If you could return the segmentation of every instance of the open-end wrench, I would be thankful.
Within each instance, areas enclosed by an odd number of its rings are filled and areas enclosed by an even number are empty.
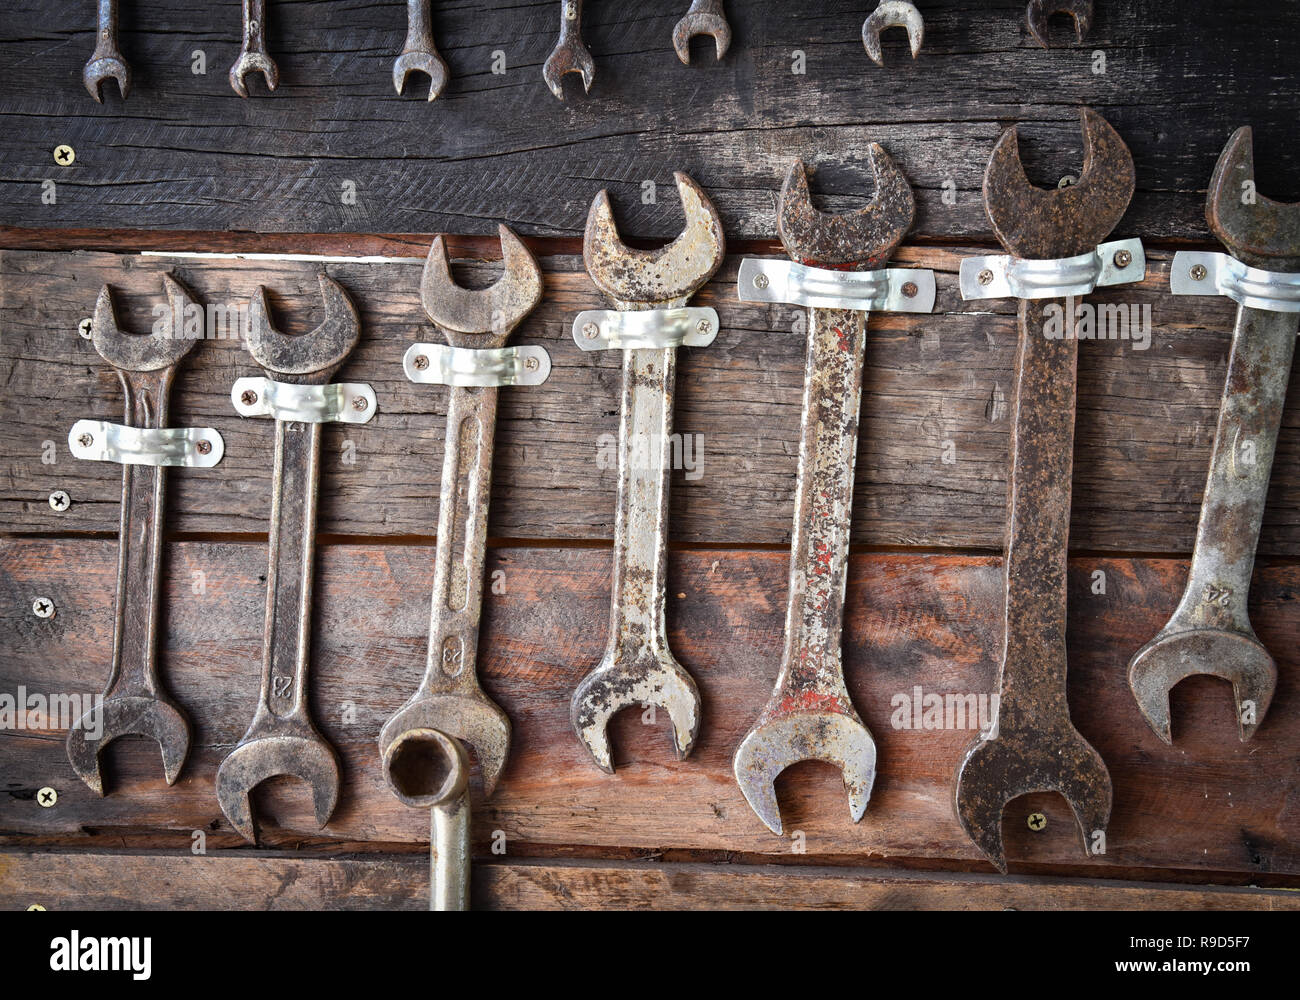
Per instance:
[[[873,738],[852,705],[843,677],[841,643],[867,316],[863,310],[810,308],[802,417],[783,655],[773,694],[735,752],[733,767],[737,782],[754,812],[775,835],[783,832],[774,781],[785,768],[804,759],[832,762],[841,771],[854,823],[863,816],[875,778],[876,750]],[[787,254],[799,264],[848,271],[873,270],[883,265],[913,223],[915,198],[906,179],[879,143],[869,147],[876,192],[872,202],[852,214],[831,216],[812,206],[804,164],[796,159],[785,180],[779,204],[778,231]]]
[[[83,68],[83,82],[90,95],[99,103],[103,102],[102,83],[108,79],[116,79],[123,101],[128,97],[131,81],[130,68],[118,48],[118,0],[97,0],[97,25],[96,46],[92,55]]]
[[[1076,394],[1077,341],[1073,335],[1050,339],[1044,331],[1053,305],[1075,321],[1060,299],[1021,299],[1015,383],[1010,411],[1014,416],[1008,479],[1008,517],[1005,560],[1005,634],[999,674],[999,709],[993,731],[976,739],[965,751],[956,775],[955,813],[968,835],[999,870],[1007,871],[1000,825],[1004,808],[1012,799],[1034,792],[1059,791],[1073,810],[1088,854],[1090,838],[1107,827],[1112,799],[1110,776],[1100,756],[1072,724],[1068,707],[1066,633],[1067,557]],[[1001,244],[1018,259],[1048,260],[1075,256],[1095,248],[1123,216],[1135,188],[1133,159],[1122,139],[1100,115],[1082,109],[1084,164],[1077,184],[1049,190],[1032,187],[1023,171],[1015,126],[1003,133],[990,158],[983,184],[986,213]]]
[[[103,702],[98,739],[86,734],[97,730],[89,713],[67,733],[67,753],[75,772],[96,794],[104,794],[99,758],[100,751],[119,736],[147,735],[160,745],[166,783],[174,784],[188,754],[191,730],[187,719],[163,689],[156,672],[157,634],[167,467],[124,463],[114,621],[113,661]],[[147,336],[124,334],[118,325],[110,291],[105,285],[98,295],[92,326],[92,342],[98,353],[116,369],[125,395],[126,425],[154,429],[167,427],[169,395],[178,364],[199,341],[156,332]],[[177,280],[164,275],[164,287],[172,317],[183,317],[193,302]]]
[[[1077,41],[1081,43],[1090,29],[1094,8],[1093,0],[1029,0],[1026,17],[1029,30],[1037,42],[1044,48],[1049,47],[1048,22],[1050,17],[1055,14],[1066,14],[1073,18]]]
[[[1241,741],[1250,739],[1269,708],[1277,677],[1276,663],[1252,631],[1247,608],[1250,582],[1300,319],[1296,312],[1269,311],[1242,304],[1238,308],[1218,422],[1187,586],[1175,613],[1160,633],[1135,654],[1129,665],[1129,682],[1144,717],[1164,742],[1172,743],[1169,691],[1184,678],[1198,673],[1216,676],[1232,683]],[[1210,227],[1235,258],[1248,266],[1278,272],[1300,272],[1300,203],[1281,204],[1254,193],[1254,171],[1251,129],[1245,126],[1234,133],[1219,158],[1208,191],[1206,213]],[[1207,281],[1206,267],[1192,266],[1190,276],[1179,276],[1185,286]]]
[[[413,72],[422,72],[429,76],[431,84],[427,100],[431,101],[438,97],[446,85],[449,74],[448,66],[436,49],[431,24],[430,0],[408,0],[408,29],[403,49],[393,64],[393,82],[398,95],[402,94],[407,77]]]
[[[293,775],[310,784],[317,823],[324,827],[336,805],[339,787],[338,756],[311,720],[308,687],[317,495],[320,472],[321,423],[276,418],[262,673],[258,706],[248,730],[218,769],[216,784],[218,802],[230,823],[248,842],[256,842],[249,792],[266,778]],[[326,385],[359,341],[360,327],[356,309],[343,288],[322,273],[319,282],[325,309],[325,320],[307,335],[287,336],[273,327],[262,286],[251,300],[247,347],[254,360],[278,382],[308,386]],[[257,403],[253,390],[244,390],[244,403]]]
[[[245,78],[251,73],[261,73],[268,89],[273,92],[278,84],[278,68],[267,52],[265,39],[266,29],[266,0],[243,0],[242,47],[239,55],[229,72],[230,85],[238,95],[245,98],[249,96]]]
[[[511,733],[509,717],[483,691],[478,680],[477,657],[498,393],[496,386],[453,386],[448,405],[426,670],[418,689],[384,726],[379,737],[380,756],[388,761],[391,745],[407,730],[434,729],[468,743],[478,759],[486,795],[491,795],[507,759]],[[421,279],[421,301],[428,318],[443,331],[452,349],[503,349],[512,330],[541,301],[542,273],[531,253],[508,227],[499,226],[504,274],[490,288],[469,290],[454,283],[442,236],[433,241]],[[428,369],[430,359],[419,355],[412,360],[416,369]]]
[[[578,736],[602,771],[614,773],[606,724],[616,712],[635,704],[665,708],[672,722],[677,756],[684,759],[693,748],[699,727],[700,699],[694,679],[675,659],[666,640],[665,594],[673,398],[677,348],[643,347],[624,351],[610,633],[603,659],[579,684],[571,699],[571,721]],[[726,251],[720,217],[701,187],[680,171],[674,174],[687,225],[673,242],[655,251],[631,250],[620,239],[605,189],[596,196],[589,211],[584,240],[584,260],[591,280],[625,312],[680,308],[717,271]],[[635,460],[637,454],[647,455],[648,461]]]
[[[917,57],[924,41],[924,28],[922,16],[913,4],[904,0],[881,0],[880,4],[864,22],[862,36],[865,49],[870,59],[879,67],[884,65],[880,39],[881,32],[888,28],[902,27],[906,30],[913,59]]]
[[[688,11],[676,24],[673,33],[673,45],[679,60],[686,65],[690,65],[690,39],[699,35],[709,35],[715,40],[716,59],[723,60],[731,41],[731,29],[725,15],[724,0],[692,0]]]
[[[559,39],[543,66],[543,78],[551,91],[559,100],[564,100],[562,81],[564,75],[575,72],[580,74],[585,92],[589,92],[595,73],[594,62],[582,39],[581,24],[583,0],[560,0],[561,13]]]

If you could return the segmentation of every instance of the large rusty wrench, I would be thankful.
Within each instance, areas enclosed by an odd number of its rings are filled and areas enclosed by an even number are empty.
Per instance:
[[[624,351],[610,633],[603,659],[579,684],[571,699],[571,720],[577,735],[601,770],[614,773],[606,724],[615,713],[634,704],[663,707],[672,721],[676,754],[683,759],[693,748],[699,727],[700,699],[694,679],[675,659],[668,645],[665,620],[665,593],[673,397],[677,348],[640,348]],[[704,192],[692,179],[679,171],[675,178],[686,221],[685,229],[672,243],[656,251],[635,250],[623,244],[614,222],[607,192],[602,189],[590,207],[584,239],[584,260],[591,279],[624,312],[684,307],[696,290],[708,281],[723,261],[725,245],[720,216]],[[649,461],[633,460],[638,452],[648,455]]]
[[[561,9],[560,31],[557,43],[544,64],[543,77],[551,92],[560,100],[564,101],[563,76],[569,73],[579,73],[585,92],[589,92],[594,77],[595,67],[591,54],[582,40],[581,23],[583,0],[561,0],[559,5]]]
[[[679,60],[686,65],[690,65],[690,40],[699,35],[710,35],[715,41],[716,60],[722,60],[728,50],[732,36],[730,26],[725,16],[724,0],[692,0],[688,12],[676,23],[673,34],[673,45]]]
[[[1044,334],[1052,303],[1073,321],[1060,299],[1025,299],[1019,304],[1019,338],[1011,412],[1014,416],[1008,479],[1008,517],[1005,560],[1005,637],[999,673],[999,711],[993,732],[974,741],[965,752],[956,776],[955,813],[968,835],[998,870],[1007,871],[1000,825],[1004,806],[1013,799],[1032,792],[1059,791],[1073,810],[1088,854],[1090,839],[1108,823],[1112,798],[1110,777],[1103,760],[1071,723],[1066,688],[1067,545],[1070,514],[1078,341],[1071,335],[1053,339]],[[985,209],[999,241],[1016,258],[1044,260],[1071,257],[1095,248],[1123,216],[1136,185],[1132,157],[1122,139],[1100,115],[1082,109],[1084,164],[1076,185],[1045,191],[1028,182],[1019,156],[1016,127],[1009,128],[996,144],[984,177]]]
[[[732,769],[750,807],[775,835],[783,830],[774,784],[777,775],[794,763],[807,759],[831,762],[841,771],[854,823],[864,815],[876,772],[876,750],[873,738],[852,705],[843,677],[841,644],[867,315],[863,310],[812,308],[810,312],[784,647],[774,692],[735,752]],[[787,254],[799,264],[857,272],[881,268],[913,223],[915,198],[906,179],[879,143],[868,147],[877,191],[873,202],[848,215],[830,216],[812,206],[804,164],[796,159],[785,179],[779,204],[778,231]]]
[[[230,823],[248,842],[256,842],[249,792],[268,777],[293,775],[310,784],[317,825],[325,826],[337,802],[340,781],[337,755],[311,720],[308,689],[317,497],[320,474],[321,423],[276,418],[262,669],[258,705],[248,730],[218,769],[216,784],[218,802]],[[283,334],[272,325],[263,287],[259,286],[251,302],[247,347],[254,360],[279,382],[307,386],[326,385],[359,341],[360,327],[356,308],[339,284],[321,273],[319,281],[326,317],[313,331],[296,337]]]
[[[1029,0],[1026,13],[1026,21],[1031,34],[1043,48],[1049,48],[1048,22],[1051,15],[1059,13],[1066,14],[1073,19],[1077,41],[1081,44],[1090,29],[1094,8],[1093,0]]]
[[[278,84],[278,67],[267,51],[265,38],[266,32],[266,0],[243,0],[242,11],[242,46],[239,55],[229,71],[229,79],[232,87],[238,95],[246,99],[249,95],[245,78],[251,73],[261,73],[269,91],[274,91]]]
[[[1237,313],[1219,417],[1188,582],[1176,612],[1160,633],[1135,654],[1129,665],[1129,683],[1148,724],[1165,743],[1172,743],[1169,691],[1185,677],[1200,673],[1219,677],[1233,684],[1240,740],[1249,740],[1267,712],[1277,680],[1276,663],[1255,635],[1248,616],[1248,594],[1300,320],[1296,312],[1270,311],[1241,304]],[[1206,211],[1209,226],[1237,260],[1252,267],[1281,272],[1300,272],[1300,203],[1284,204],[1248,192],[1253,191],[1254,171],[1251,129],[1245,126],[1234,133],[1221,154],[1209,186]],[[1190,274],[1176,276],[1186,287],[1206,280],[1206,267],[1192,265]]]
[[[436,49],[431,24],[430,0],[408,0],[408,27],[403,49],[393,64],[393,82],[398,95],[402,94],[407,77],[413,72],[424,72],[430,79],[430,89],[427,100],[431,101],[438,97],[447,83],[449,72],[447,65]]]
[[[98,728],[90,712],[67,733],[67,753],[77,775],[97,794],[104,795],[99,756],[104,747],[122,735],[145,735],[159,743],[166,782],[174,784],[187,756],[190,742],[190,723],[160,685],[156,667],[160,577],[167,467],[124,463],[115,604],[113,658]],[[126,424],[141,428],[167,427],[169,394],[179,363],[199,341],[157,333],[147,336],[129,335],[120,330],[108,286],[99,292],[92,325],[92,342],[98,353],[116,369],[125,395]],[[182,286],[168,275],[162,278],[172,317],[183,317],[192,301]]]
[[[486,795],[491,796],[508,756],[512,726],[504,711],[484,693],[478,679],[477,658],[498,392],[493,386],[455,386],[450,390],[440,494],[429,641],[425,672],[417,690],[383,727],[379,740],[380,756],[388,762],[392,744],[408,730],[435,730],[468,743],[478,759]],[[499,227],[503,262],[503,275],[488,289],[468,290],[454,283],[443,238],[434,239],[421,278],[421,302],[430,320],[442,330],[453,350],[502,349],[512,331],[542,298],[542,273],[531,253],[508,227]],[[415,357],[415,368],[428,368],[428,358]]]
[[[102,84],[108,79],[117,79],[122,100],[127,98],[131,82],[131,71],[118,46],[118,0],[97,0],[97,13],[96,45],[92,55],[83,68],[83,82],[87,90],[98,103],[103,103]]]

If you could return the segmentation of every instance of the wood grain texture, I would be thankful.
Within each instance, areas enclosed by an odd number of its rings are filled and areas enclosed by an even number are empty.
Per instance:
[[[28,532],[116,532],[121,470],[68,457],[66,431],[80,416],[120,421],[120,390],[114,372],[75,331],[103,283],[111,283],[125,327],[146,332],[161,296],[161,274],[170,269],[211,309],[240,306],[263,282],[282,328],[301,333],[319,321],[319,295],[312,263],[3,251],[0,262],[0,530]],[[955,277],[964,250],[913,247],[900,253],[900,263],[936,268],[940,299],[932,316],[871,316],[861,417],[853,541],[858,545],[951,547],[999,551],[1002,544],[1010,396],[1016,332],[1013,302],[961,302]],[[1191,549],[1215,426],[1235,305],[1225,299],[1173,297],[1167,293],[1168,255],[1154,254],[1145,283],[1098,293],[1091,301],[1150,308],[1151,344],[1114,340],[1082,343],[1071,544],[1077,551],[1181,553]],[[670,530],[674,543],[787,545],[791,526],[803,377],[804,310],[741,304],[735,294],[735,257],[695,300],[720,312],[723,330],[711,348],[682,351],[674,427],[691,445],[695,468],[675,472]],[[607,305],[573,257],[545,257],[546,297],[512,342],[545,344],[555,367],[546,385],[501,393],[490,531],[497,538],[608,540],[613,535],[620,367],[617,352],[582,353],[570,337],[575,312]],[[371,424],[325,428],[319,529],[331,535],[428,536],[435,532],[447,389],[408,383],[400,358],[411,341],[441,338],[419,309],[419,259],[334,264],[327,269],[359,303],[363,341],[338,378],[372,383],[381,409]],[[229,386],[241,375],[260,373],[232,331],[194,350],[177,380],[172,407],[176,425],[215,426],[225,437],[226,457],[214,470],[178,470],[170,477],[169,528],[176,532],[265,532],[269,507],[272,431],[269,421],[240,419],[229,403]],[[1300,555],[1300,394],[1293,393],[1283,421],[1259,551],[1264,556]],[[480,261],[457,268],[461,281],[487,283],[500,266]],[[72,495],[72,508],[54,513],[46,500],[56,487]]]
[[[609,777],[593,767],[568,725],[569,694],[603,651],[608,613],[609,553],[593,549],[496,548],[486,564],[504,593],[487,593],[479,669],[485,686],[514,722],[514,747],[493,800],[475,800],[474,842],[483,856],[495,830],[510,844],[706,851],[791,857],[796,841],[771,836],[749,810],[731,775],[731,754],[770,692],[781,648],[787,556],[780,552],[688,551],[669,558],[670,645],[699,682],[704,711],[698,748],[684,763],[673,760],[665,717],[644,725],[638,712],[624,712],[610,728],[618,772]],[[1280,684],[1268,717],[1252,744],[1237,742],[1228,685],[1206,678],[1191,679],[1174,691],[1175,745],[1167,748],[1145,727],[1127,686],[1124,667],[1130,654],[1157,631],[1175,605],[1187,569],[1176,560],[1075,560],[1070,598],[1071,702],[1075,724],[1107,761],[1116,800],[1105,856],[1085,858],[1065,802],[1054,795],[1028,796],[1010,804],[1003,824],[1013,868],[1114,870],[1169,869],[1293,877],[1300,873],[1300,663],[1293,640],[1300,623],[1300,569],[1265,565],[1257,571],[1251,620],[1279,663]],[[994,683],[1000,638],[1000,572],[996,558],[876,554],[853,558],[848,582],[845,660],[849,690],[879,749],[879,774],[865,819],[850,823],[840,777],[826,764],[799,763],[777,781],[787,831],[802,831],[808,856],[980,863],[951,813],[954,768],[974,729],[929,729],[907,709],[915,688],[939,695],[988,692]],[[170,831],[183,846],[193,830],[206,830],[210,849],[239,846],[213,796],[214,771],[251,719],[257,685],[265,547],[251,544],[183,542],[169,545],[162,669],[165,683],[194,721],[194,748],[177,786],[164,786],[155,745],[124,739],[106,752],[107,797],[98,799],[75,778],[66,761],[62,731],[0,732],[0,829],[12,847],[36,837],[101,836],[130,831]],[[343,758],[343,789],[338,809],[321,836],[344,841],[423,842],[429,816],[401,806],[385,786],[374,745],[379,728],[415,687],[424,664],[432,551],[419,546],[325,545],[319,552],[312,688],[315,717]],[[0,664],[0,693],[101,691],[111,649],[110,599],[115,546],[106,540],[0,541],[0,621],[7,655]],[[266,843],[284,845],[317,833],[304,788],[279,778],[255,795]],[[56,617],[40,621],[29,612],[37,593],[55,601]],[[48,784],[59,791],[55,808],[41,808],[35,792]],[[1025,818],[1037,810],[1049,818],[1045,832],[1030,832]],[[1091,593],[1097,570],[1105,574],[1106,594]]]
[[[1232,887],[1180,887],[1106,880],[1004,879],[966,875],[765,866],[718,866],[676,863],[523,862],[495,859],[475,862],[472,875],[472,906],[484,910],[575,910],[605,908],[648,910],[715,909],[738,910],[1036,910],[1139,909],[1188,911],[1300,909],[1300,892]],[[0,853],[0,910],[24,909],[36,902],[51,910],[158,910],[181,909],[262,910],[337,909],[358,910],[419,910],[427,907],[428,862],[408,855],[331,859],[290,855],[219,852],[204,856],[21,851]]]
[[[16,0],[0,10],[0,68],[10,80],[0,133],[0,222],[31,227],[288,231],[491,233],[500,218],[533,235],[577,235],[593,194],[607,186],[623,210],[625,231],[643,237],[671,236],[678,224],[671,171],[686,170],[716,199],[730,237],[770,237],[775,194],[793,155],[823,167],[818,184],[835,212],[860,204],[872,186],[864,147],[884,142],[918,192],[917,235],[978,238],[988,231],[978,192],[988,153],[1006,124],[1025,121],[1025,155],[1039,182],[1079,170],[1078,105],[1089,104],[1107,116],[1134,151],[1139,187],[1124,229],[1151,238],[1203,238],[1203,192],[1221,145],[1237,125],[1252,121],[1261,143],[1261,190],[1286,198],[1299,195],[1289,40],[1300,27],[1300,8],[1288,3],[1253,5],[1249,16],[1214,0],[1146,0],[1098,6],[1091,34],[1082,46],[1056,21],[1057,48],[1041,50],[1025,30],[1025,0],[931,0],[924,6],[925,48],[913,62],[896,32],[885,35],[886,69],[872,66],[862,49],[860,29],[875,0],[845,0],[794,6],[775,0],[731,3],[732,50],[720,65],[698,40],[692,67],[681,66],[671,51],[671,28],[686,8],[682,0],[592,5],[583,23],[597,66],[595,85],[585,99],[571,77],[567,102],[556,101],[541,81],[541,66],[555,42],[559,15],[554,0],[489,0],[434,3],[433,29],[453,76],[444,94],[430,105],[416,81],[403,98],[393,92],[390,69],[405,32],[402,0],[299,0],[271,6],[268,42],[281,70],[280,89],[241,100],[226,81],[240,42],[239,4],[176,5],[160,0],[122,4],[122,47],[134,70],[134,90],[124,106],[114,91],[101,108],[83,91],[79,71],[93,48],[94,8],[79,0]],[[78,151],[73,166],[56,166],[52,148],[63,141]],[[641,184],[659,184],[658,204],[641,205]],[[55,205],[41,200],[46,179],[58,185]],[[355,205],[342,201],[346,182],[355,183]],[[806,73],[792,73],[797,51],[804,54]],[[196,53],[204,54],[206,73],[194,74]],[[1096,72],[1095,52],[1105,53],[1105,72]]]

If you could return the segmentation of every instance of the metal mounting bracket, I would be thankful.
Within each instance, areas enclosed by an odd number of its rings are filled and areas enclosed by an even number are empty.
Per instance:
[[[960,290],[963,300],[1002,298],[1039,299],[1086,295],[1097,287],[1134,283],[1144,279],[1146,266],[1144,249],[1139,238],[1102,243],[1092,251],[1068,258],[1042,260],[1017,258],[1009,255],[996,255],[965,258],[960,265]]]

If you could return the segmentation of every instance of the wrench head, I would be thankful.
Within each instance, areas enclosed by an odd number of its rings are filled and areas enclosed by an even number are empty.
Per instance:
[[[229,80],[233,90],[242,98],[250,97],[245,78],[251,73],[261,73],[268,90],[273,92],[278,84],[278,66],[266,53],[243,51],[229,70]]]
[[[543,66],[543,78],[551,92],[560,100],[564,101],[563,78],[568,73],[579,73],[585,93],[589,93],[595,71],[594,61],[589,51],[579,39],[566,44],[562,42],[553,49]]]
[[[541,270],[532,254],[508,226],[498,225],[504,271],[494,284],[484,289],[467,289],[457,284],[453,278],[443,237],[439,235],[433,241],[423,270],[421,282],[421,302],[428,317],[447,334],[449,343],[454,347],[502,347],[510,332],[540,301],[543,287]]]
[[[331,816],[337,803],[340,785],[340,770],[337,756],[330,744],[313,731],[310,735],[265,735],[242,741],[222,762],[217,772],[216,791],[219,805],[232,826],[249,843],[257,843],[249,794],[261,782],[274,776],[294,776],[307,783],[311,789],[315,816],[318,826],[323,827]]]
[[[1109,819],[1113,793],[1109,773],[1099,754],[1068,721],[1050,728],[1009,726],[1003,717],[993,738],[979,738],[968,747],[958,768],[955,789],[956,814],[965,832],[994,866],[1005,875],[1007,868],[1001,830],[1003,811],[1007,803],[1023,795],[1039,792],[1059,792],[1070,805],[1081,833],[1085,854],[1090,853],[1089,840],[1096,831],[1104,831]]]
[[[117,81],[122,100],[125,101],[129,93],[131,82],[131,74],[129,66],[119,52],[112,52],[104,57],[94,56],[83,66],[83,85],[97,103],[103,103],[102,85],[111,78]]]
[[[1203,673],[1232,683],[1241,742],[1249,741],[1267,712],[1277,681],[1276,663],[1262,644],[1252,636],[1214,629],[1198,629],[1189,631],[1162,633],[1143,646],[1130,661],[1128,674],[1130,686],[1144,717],[1155,733],[1167,744],[1172,744],[1172,734],[1169,692],[1186,677]]]
[[[1012,255],[1024,259],[1050,259],[1078,255],[1096,247],[1114,228],[1124,214],[1135,189],[1135,172],[1130,150],[1106,120],[1090,109],[1081,109],[1084,157],[1081,174],[1077,182],[1064,188],[1042,189],[1028,182],[1019,154],[1017,129],[1013,125],[999,139],[990,158],[984,178],[983,189],[986,211],[997,238]]]
[[[685,229],[667,246],[651,251],[629,248],[621,241],[612,213],[607,191],[600,191],[590,207],[584,237],[583,254],[586,268],[594,284],[614,300],[637,303],[663,303],[687,299],[717,271],[725,255],[725,243],[720,216],[703,190],[686,174],[677,171],[674,175],[686,220]]]
[[[413,72],[422,72],[430,78],[431,84],[427,100],[432,101],[440,95],[449,79],[449,70],[446,63],[437,52],[423,51],[404,51],[395,59],[393,67],[393,81],[397,93],[401,96],[408,76]]]
[[[922,16],[913,4],[904,0],[883,0],[880,4],[864,22],[862,36],[865,49],[870,59],[878,66],[883,67],[884,63],[880,40],[880,35],[885,29],[901,27],[907,31],[912,58],[916,58],[924,42],[924,28]]]
[[[571,697],[570,718],[576,734],[600,769],[610,774],[615,772],[607,730],[609,720],[620,711],[635,705],[660,708],[667,712],[673,727],[674,749],[679,760],[689,755],[697,738],[701,709],[700,697],[694,678],[665,650],[654,651],[643,648],[631,656],[621,655],[617,648],[608,652],[600,664],[583,678]]]
[[[190,744],[190,728],[188,720],[175,704],[165,697],[126,696],[104,700],[99,713],[92,709],[69,730],[66,743],[69,760],[75,772],[90,789],[100,796],[105,795],[99,759],[100,754],[107,745],[121,736],[136,735],[149,737],[159,744],[167,785],[174,784],[187,757]],[[95,728],[94,714],[100,714],[100,736],[95,739],[86,734]]]
[[[686,65],[690,65],[690,42],[693,37],[703,35],[711,36],[715,40],[716,59],[722,61],[731,43],[731,28],[725,16],[709,12],[690,11],[675,24],[673,35],[673,47],[680,61]]]
[[[1300,203],[1280,203],[1258,194],[1254,189],[1253,132],[1248,125],[1236,130],[1224,148],[1216,164],[1207,195],[1206,217],[1211,229],[1235,257],[1252,266],[1273,270],[1300,271]],[[1247,191],[1254,197],[1246,198]]]
[[[468,744],[474,751],[479,763],[486,798],[492,795],[508,757],[511,739],[511,723],[504,711],[480,692],[477,697],[454,694],[420,694],[409,701],[383,725],[379,739],[380,756],[385,760],[386,774],[394,746],[405,734],[419,730],[434,730]]]
[[[263,286],[258,287],[250,302],[250,316],[246,346],[255,361],[264,369],[281,376],[332,375],[356,346],[360,336],[360,324],[356,308],[342,287],[323,273],[318,276],[325,309],[325,319],[314,329],[305,335],[291,336],[282,333],[273,326]]]
[[[878,143],[870,143],[869,154],[875,185],[875,196],[871,203],[851,213],[840,215],[824,213],[813,206],[809,190],[807,172],[801,159],[793,162],[783,184],[778,211],[778,232],[787,254],[797,262],[810,266],[849,270],[867,270],[882,266],[911,226],[914,218],[914,198],[910,185],[892,159]]]
[[[790,765],[806,760],[830,762],[840,770],[849,801],[850,816],[854,824],[861,819],[868,804],[876,773],[877,748],[870,732],[857,716],[837,711],[813,708],[775,714],[754,726],[741,742],[734,755],[733,768],[736,779],[748,803],[768,829],[779,836],[783,829],[774,783],[778,775]]]
[[[1027,7],[1027,22],[1030,32],[1038,43],[1044,48],[1049,48],[1048,31],[1048,20],[1052,14],[1066,14],[1073,18],[1077,40],[1080,44],[1089,31],[1093,14],[1093,0],[1029,0]]]
[[[174,365],[195,347],[199,340],[174,336],[178,317],[184,317],[188,308],[195,304],[182,285],[169,275],[163,275],[163,284],[172,320],[162,331],[140,336],[126,333],[119,326],[111,293],[107,284],[102,287],[97,299],[92,324],[92,343],[98,353],[113,367],[128,371],[157,371]]]

